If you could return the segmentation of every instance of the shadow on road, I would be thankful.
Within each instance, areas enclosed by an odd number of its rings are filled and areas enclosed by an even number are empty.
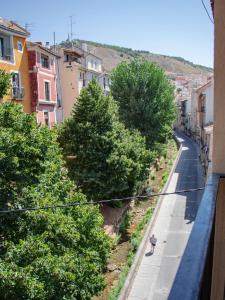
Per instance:
[[[199,160],[197,147],[194,141],[180,133],[181,132],[176,132],[176,136],[181,142],[183,147],[180,158],[175,170],[175,173],[178,173],[178,180],[176,185],[175,190],[192,189],[204,186],[202,167]],[[187,220],[187,224],[191,223],[195,220],[200,202],[202,197],[203,191],[197,191],[189,193],[178,194],[183,196],[182,198],[186,203],[185,214],[184,219]],[[179,201],[184,201],[180,199]]]
[[[152,256],[154,254],[152,253],[154,252],[150,251],[146,253],[145,256]]]

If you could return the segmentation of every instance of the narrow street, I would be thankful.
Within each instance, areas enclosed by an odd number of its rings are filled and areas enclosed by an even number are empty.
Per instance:
[[[145,250],[139,265],[135,271],[136,274],[132,282],[130,282],[130,288],[127,299],[132,300],[156,300],[167,299],[169,293],[179,265],[182,256],[194,223],[202,195],[202,191],[183,194],[176,194],[163,197],[161,207],[154,225],[149,235],[154,233],[157,239],[157,244],[153,256],[150,250],[150,243],[145,244]],[[182,144],[182,149],[181,154],[171,178],[167,189],[168,193],[177,190],[196,188],[204,185],[201,167],[198,157],[198,150],[196,144],[190,139],[180,133],[176,133],[177,137]]]

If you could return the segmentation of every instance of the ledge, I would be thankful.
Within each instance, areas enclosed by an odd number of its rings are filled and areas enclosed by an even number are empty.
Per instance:
[[[55,105],[58,103],[55,101],[51,101],[43,100],[39,100],[38,102],[39,104],[50,105]]]
[[[192,300],[199,299],[200,292],[202,284],[209,246],[213,227],[215,212],[215,208],[216,198],[220,176],[219,174],[213,174],[209,176],[201,202],[193,228],[188,242],[180,265],[174,282],[168,299],[172,300],[177,299],[188,300]]]

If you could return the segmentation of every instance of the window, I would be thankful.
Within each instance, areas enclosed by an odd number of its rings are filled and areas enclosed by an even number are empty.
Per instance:
[[[80,79],[82,79],[82,72],[80,72]]]
[[[16,99],[23,99],[24,97],[24,89],[25,88],[21,87],[21,77],[19,72],[15,72],[13,73],[12,74],[12,97]]]
[[[4,41],[2,37],[0,37],[0,57],[2,58],[3,57],[4,49]]]
[[[13,51],[11,47],[11,43],[10,36],[8,36],[1,34],[0,39],[0,59],[8,61],[13,61]]]
[[[70,55],[66,54],[64,56],[64,62],[69,62],[70,61],[69,56]]]
[[[41,54],[41,63],[42,67],[47,68],[49,68],[49,57],[43,54]]]
[[[23,44],[22,43],[18,41],[17,44],[17,48],[19,52],[23,52]]]
[[[91,68],[93,68],[93,60],[91,60]]]
[[[44,83],[45,100],[50,101],[50,82],[46,81]]]
[[[47,126],[49,126],[49,112],[48,111],[44,111],[44,124]]]

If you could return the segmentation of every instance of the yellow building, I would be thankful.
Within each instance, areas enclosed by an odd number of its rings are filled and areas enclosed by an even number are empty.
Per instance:
[[[8,73],[12,73],[12,87],[7,96],[4,97],[3,101],[12,100],[23,105],[25,112],[31,112],[30,82],[29,75],[28,55],[26,43],[26,40],[29,34],[26,30],[17,24],[12,21],[6,20],[0,17],[0,69],[4,70]]]

